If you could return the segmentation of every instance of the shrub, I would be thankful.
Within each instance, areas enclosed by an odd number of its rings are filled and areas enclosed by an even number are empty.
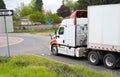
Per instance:
[[[37,22],[44,23],[45,18],[44,14],[40,13],[41,12],[36,12],[32,14],[30,14],[29,19],[30,21]]]

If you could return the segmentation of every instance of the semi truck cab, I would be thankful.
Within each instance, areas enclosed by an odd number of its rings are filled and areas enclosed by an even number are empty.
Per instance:
[[[87,47],[87,26],[88,22],[87,15],[87,11],[85,10],[78,10],[80,11],[76,10],[78,11],[73,12],[70,17],[69,19],[64,19],[61,23],[59,27],[58,31],[54,38],[54,39],[51,40],[50,45],[50,49],[54,55],[61,54],[73,56],[80,57],[85,56],[84,51],[85,53],[85,47]],[[82,51],[82,52],[80,51],[81,49]]]

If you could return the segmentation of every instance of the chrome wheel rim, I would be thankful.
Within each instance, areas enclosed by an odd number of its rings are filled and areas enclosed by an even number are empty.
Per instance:
[[[94,54],[91,54],[90,57],[90,61],[93,63],[95,63],[97,58]]]
[[[111,57],[107,57],[106,60],[106,65],[110,67],[113,66],[114,62],[112,58]]]

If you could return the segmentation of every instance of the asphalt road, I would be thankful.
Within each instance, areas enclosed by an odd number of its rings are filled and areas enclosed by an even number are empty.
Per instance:
[[[32,34],[9,34],[9,37],[15,37],[24,39],[25,40],[21,42],[13,45],[10,45],[10,54],[13,55],[27,54],[31,54],[38,55],[54,59],[54,60],[62,62],[71,64],[76,65],[82,65],[88,67],[89,67],[96,70],[97,71],[106,71],[117,75],[120,76],[120,68],[113,70],[107,69],[102,65],[97,66],[93,65],[92,65],[88,62],[86,58],[76,58],[68,56],[61,55],[57,56],[51,55],[51,52],[49,50],[49,45],[50,37],[48,35]],[[8,54],[7,47],[0,47],[0,55],[7,56]],[[5,37],[5,34],[0,34],[0,37]]]

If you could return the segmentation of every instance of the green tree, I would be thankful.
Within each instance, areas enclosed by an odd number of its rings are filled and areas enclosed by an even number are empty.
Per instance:
[[[74,10],[78,10],[79,8],[79,3],[76,1],[74,4]]]
[[[97,5],[110,4],[115,4],[120,3],[120,0],[78,0],[77,2],[79,3],[78,8],[81,9],[87,9],[87,6],[93,5]]]
[[[48,18],[53,19],[54,23],[60,23],[61,22],[61,18],[56,14],[51,14],[53,13],[49,12],[46,17],[46,19],[50,19]]]
[[[120,3],[120,0],[103,0],[103,3],[106,4],[115,4]]]
[[[42,0],[32,0],[30,4],[30,6],[35,10],[33,11],[38,11],[42,12],[43,3]]]
[[[29,15],[33,13],[33,9],[29,6],[23,6],[20,12],[20,16],[23,17]]]
[[[35,12],[32,14],[30,14],[29,19],[31,21],[35,22],[46,23],[44,22],[45,18],[44,14],[43,14],[38,11],[36,12]]]
[[[57,14],[62,17],[64,18],[70,15],[71,13],[71,12],[70,8],[63,5],[61,5],[61,7],[57,10]]]
[[[36,0],[35,5],[35,10],[40,11],[41,13],[43,4],[42,0]]]
[[[28,5],[33,8],[34,8],[36,0],[31,0],[30,4]]]
[[[13,17],[14,22],[15,21],[19,21],[20,19],[20,12],[19,8],[15,8],[14,14]]]
[[[75,3],[73,0],[65,0],[64,3],[65,6],[69,7],[71,11],[74,11],[75,7],[74,9]]]
[[[6,9],[6,6],[3,0],[0,0],[0,9]]]

